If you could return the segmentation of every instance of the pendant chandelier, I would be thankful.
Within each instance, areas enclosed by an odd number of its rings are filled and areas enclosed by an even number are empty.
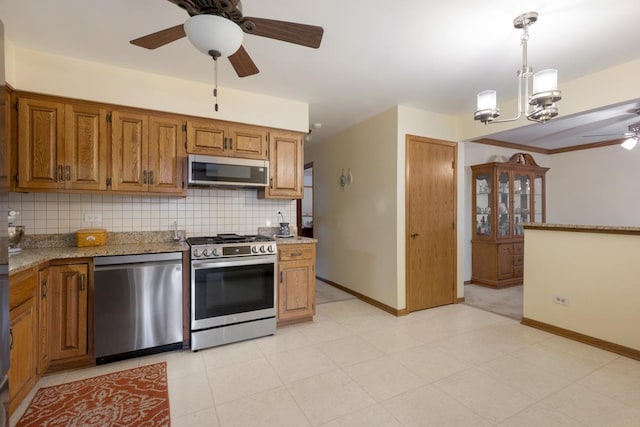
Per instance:
[[[474,119],[486,124],[508,122],[518,120],[524,112],[529,120],[543,123],[558,115],[558,110],[554,103],[561,99],[561,91],[557,90],[557,69],[546,69],[533,74],[532,68],[528,66],[527,57],[528,28],[537,21],[539,15],[535,12],[528,12],[516,17],[513,22],[514,27],[524,31],[521,37],[522,55],[522,68],[517,71],[518,81],[518,111],[515,117],[508,119],[494,120],[501,115],[496,102],[496,90],[487,90],[477,94],[477,110],[474,114]],[[533,80],[531,91],[530,88],[530,80]]]

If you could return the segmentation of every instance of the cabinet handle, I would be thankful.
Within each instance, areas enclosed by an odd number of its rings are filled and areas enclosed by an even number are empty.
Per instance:
[[[273,189],[273,178],[270,178],[270,189]]]
[[[410,237],[414,238],[420,235],[418,234],[420,233],[414,233],[416,232],[412,233],[411,232]]]
[[[233,149],[233,140],[230,136],[229,141],[229,149]]]
[[[290,256],[295,257],[297,257],[302,256],[302,252],[293,252],[295,253],[291,253]]]
[[[226,150],[227,148],[227,139],[225,136],[223,139],[223,149]]]
[[[148,183],[147,180],[147,172],[145,169],[143,172],[143,176],[142,178],[143,184],[147,184]]]
[[[86,276],[87,275],[83,274],[81,275],[80,276],[80,290],[85,291],[86,289]]]
[[[149,171],[149,184],[154,184],[154,173],[153,171]]]
[[[41,298],[46,298],[48,290],[47,284],[47,280],[45,280],[41,283],[42,289],[41,294]]]
[[[57,165],[56,179],[58,183],[59,182],[63,181],[63,166],[61,165]]]
[[[68,165],[66,166],[65,167],[65,179],[66,181],[70,181],[71,180],[70,173],[70,166]]]
[[[283,273],[281,270],[280,275],[280,283],[284,282],[283,281]]]
[[[13,330],[11,327],[9,331],[10,335],[10,338],[9,349],[12,350],[13,346],[14,339],[13,334]]]

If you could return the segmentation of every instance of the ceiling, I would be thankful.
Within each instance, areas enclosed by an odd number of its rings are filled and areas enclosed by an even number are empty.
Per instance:
[[[477,92],[490,88],[498,90],[498,101],[515,97],[515,71],[521,67],[520,30],[513,29],[512,20],[523,12],[536,11],[540,14],[538,22],[530,28],[529,63],[534,69],[558,68],[561,88],[563,82],[639,58],[640,25],[636,23],[640,5],[637,0],[616,0],[615,7],[601,0],[493,0],[489,2],[408,0],[393,2],[380,0],[354,1],[332,0],[242,0],[244,15],[323,26],[325,33],[319,50],[246,34],[243,45],[261,71],[256,75],[239,79],[226,59],[221,61],[218,80],[222,90],[226,87],[309,103],[310,123],[323,123],[310,134],[313,142],[320,141],[365,119],[399,104],[449,115],[468,114],[471,121]],[[214,82],[211,59],[197,51],[185,38],[155,50],[147,50],[129,44],[129,40],[185,22],[188,14],[167,0],[120,0],[98,1],[76,0],[22,0],[0,2],[0,17],[4,22],[6,39],[20,47],[208,83]],[[557,118],[543,126],[536,125],[496,134],[492,138],[551,149],[571,145],[596,142],[599,138],[582,138],[586,134],[622,134],[637,117],[628,112],[640,107],[640,101],[631,101],[627,104],[576,117]],[[553,134],[552,141],[542,134]]]

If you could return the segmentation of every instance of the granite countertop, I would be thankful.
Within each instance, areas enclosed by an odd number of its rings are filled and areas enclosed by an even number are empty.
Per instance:
[[[524,229],[531,229],[555,231],[586,232],[597,233],[620,234],[624,234],[635,235],[640,234],[640,227],[628,226],[589,225],[558,224],[540,223],[529,223],[524,225]]]
[[[294,237],[280,238],[276,238],[276,244],[279,245],[302,244],[313,243],[317,243],[317,239],[300,236],[292,236]]]
[[[55,235],[37,235],[25,237],[21,243],[22,251],[9,255],[9,274],[17,273],[51,260],[120,255],[178,252],[187,251],[191,248],[186,242],[181,243],[172,240],[173,234],[169,232],[142,232],[138,233],[108,233],[106,245],[89,247],[75,247],[75,234]]]

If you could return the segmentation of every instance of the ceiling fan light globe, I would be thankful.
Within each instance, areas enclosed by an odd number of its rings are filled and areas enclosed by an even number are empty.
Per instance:
[[[620,145],[624,148],[628,150],[632,150],[636,145],[638,141],[638,138],[636,137],[632,137],[627,139]]]
[[[190,17],[184,24],[184,29],[187,37],[192,44],[201,52],[207,55],[212,51],[217,51],[222,57],[227,57],[233,54],[239,49],[242,44],[243,38],[243,33],[240,27],[231,20],[215,15],[202,14]]]

